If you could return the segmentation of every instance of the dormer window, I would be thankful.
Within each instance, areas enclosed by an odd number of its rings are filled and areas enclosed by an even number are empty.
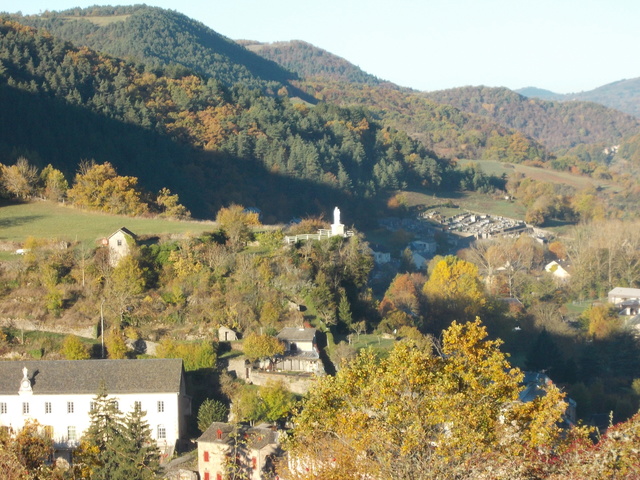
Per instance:
[[[216,433],[217,433],[217,439],[220,440],[222,439],[222,432],[219,428]]]

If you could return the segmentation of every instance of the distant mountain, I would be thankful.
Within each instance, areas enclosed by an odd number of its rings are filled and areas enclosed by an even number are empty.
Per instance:
[[[515,92],[526,97],[537,98],[545,100],[558,100],[562,99],[563,95],[547,90],[535,87],[526,87],[514,91]]]
[[[484,116],[504,126],[518,130],[529,136],[538,140],[551,149],[566,149],[581,144],[597,144],[616,145],[625,137],[637,133],[640,126],[640,122],[632,116],[596,103],[579,101],[569,102],[548,101],[525,97],[505,88],[473,87],[464,87],[436,92],[424,93],[425,97],[440,103],[450,104],[466,112]]]
[[[238,40],[238,42],[249,50],[265,58],[273,61],[290,71],[297,73],[300,77],[311,78],[322,78],[335,81],[342,81],[352,83],[360,83],[370,85],[379,85],[384,82],[372,75],[365,72],[346,60],[327,51],[306,42],[298,40],[294,40],[287,42],[263,43],[247,40]]]
[[[621,80],[602,86],[590,91],[566,94],[557,94],[544,90],[531,87],[523,89],[517,90],[518,93],[528,97],[550,100],[567,101],[571,101],[575,100],[584,101],[595,102],[634,116],[640,118],[640,77],[638,78]]]
[[[20,23],[46,29],[55,36],[79,46],[84,46],[122,58],[132,59],[153,67],[172,65],[183,67],[195,72],[211,76],[229,86],[239,83],[264,88],[264,82],[286,83],[297,76],[273,62],[253,53],[231,40],[219,34],[201,23],[175,11],[141,5],[127,7],[91,7],[84,9],[78,8],[61,12],[47,12],[41,15],[18,17]]]

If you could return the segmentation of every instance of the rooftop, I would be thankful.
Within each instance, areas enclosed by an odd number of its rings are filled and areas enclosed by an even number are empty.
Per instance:
[[[34,395],[43,394],[97,394],[103,382],[108,394],[143,393],[180,393],[182,377],[182,359],[140,359],[138,360],[58,360],[0,361],[0,395],[17,395],[23,375],[22,370],[26,366]]]

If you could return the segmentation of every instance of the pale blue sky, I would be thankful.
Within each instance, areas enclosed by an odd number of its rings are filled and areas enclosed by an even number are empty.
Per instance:
[[[205,1],[147,0],[146,4],[176,10],[202,22],[219,33],[234,39],[249,39],[267,42],[301,39],[349,60],[369,73],[401,85],[421,90],[435,90],[470,85],[503,86],[514,89],[531,86],[567,93],[588,90],[622,79],[640,77],[640,66],[636,65],[640,36],[640,1],[636,0],[419,0],[324,0],[311,2],[303,0],[211,0]],[[110,2],[67,0],[0,0],[0,11],[28,14],[99,4],[128,5],[142,2]]]

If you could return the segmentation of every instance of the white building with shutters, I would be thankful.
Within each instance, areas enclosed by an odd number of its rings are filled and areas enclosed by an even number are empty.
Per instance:
[[[190,414],[190,399],[186,394],[182,359],[141,359],[137,360],[108,360],[10,361],[0,362],[0,427],[15,433],[30,421],[38,422],[47,434],[53,439],[56,455],[68,458],[90,424],[90,412],[95,398],[103,383],[109,396],[117,401],[119,410],[125,414],[135,409],[139,409],[147,413],[144,418],[149,425],[163,457],[171,457],[179,440],[186,438],[186,416]]]

